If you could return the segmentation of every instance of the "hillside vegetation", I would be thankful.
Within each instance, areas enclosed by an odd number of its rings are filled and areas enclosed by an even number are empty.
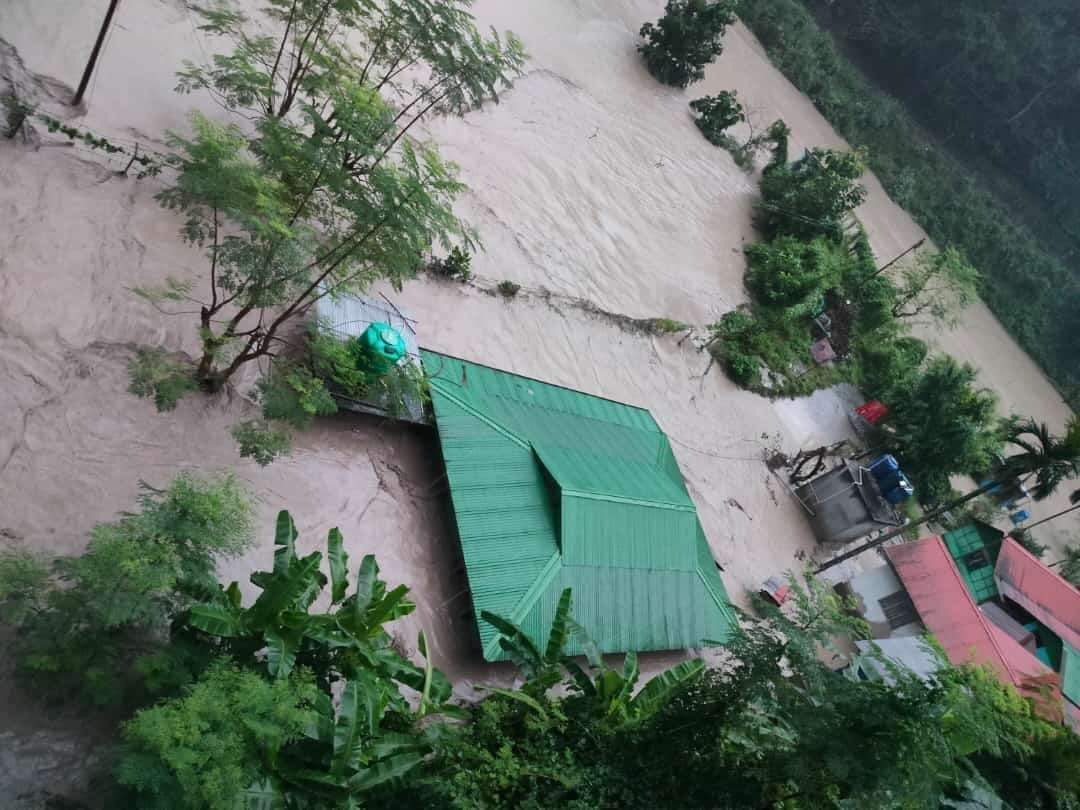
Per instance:
[[[1068,126],[1077,95],[1080,39],[1069,19],[1079,13],[1060,0],[1046,0],[1004,12],[1002,2],[937,4],[916,0],[899,10],[883,3],[831,2],[827,7],[855,53],[880,68],[885,81],[893,81],[905,104],[874,86],[838,49],[831,35],[823,31],[806,5],[795,0],[743,0],[739,13],[779,68],[806,95],[853,146],[865,148],[870,166],[894,200],[908,211],[936,242],[960,247],[983,275],[982,296],[1013,337],[1037,360],[1074,407],[1080,399],[1080,278],[1072,266],[1080,240],[1080,176],[1074,164],[1078,128]],[[978,167],[1006,171],[1010,177],[993,179],[950,154],[952,146],[977,157]],[[935,123],[932,133],[920,127],[908,107]]]

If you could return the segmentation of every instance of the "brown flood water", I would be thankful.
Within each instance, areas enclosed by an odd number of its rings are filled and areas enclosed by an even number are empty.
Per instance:
[[[169,415],[127,394],[125,366],[133,345],[152,343],[193,350],[194,316],[164,318],[128,290],[172,275],[202,279],[202,258],[178,240],[179,221],[153,202],[160,181],[121,179],[82,149],[0,142],[0,533],[7,539],[60,554],[81,549],[89,527],[132,505],[138,480],[162,485],[179,469],[232,469],[258,496],[262,542],[244,558],[225,564],[223,574],[240,580],[269,561],[272,517],[282,507],[293,511],[306,549],[322,546],[328,528],[340,526],[351,558],[376,552],[387,580],[410,585],[419,608],[398,630],[411,646],[420,627],[427,629],[436,662],[455,678],[507,677],[504,671],[482,666],[473,649],[437,447],[433,432],[348,416],[325,420],[301,437],[293,457],[262,469],[239,458],[226,429],[253,409],[243,397],[190,397]],[[487,249],[473,263],[482,281],[514,280],[635,317],[670,317],[701,325],[744,301],[742,245],[755,238],[750,219],[756,181],[702,139],[688,116],[687,100],[721,89],[737,89],[761,125],[782,116],[793,129],[795,147],[843,144],[812,106],[768,63],[755,39],[739,24],[728,33],[724,55],[689,93],[662,87],[647,75],[635,54],[636,30],[663,9],[660,0],[606,3],[595,0],[482,0],[475,5],[480,21],[522,35],[532,56],[527,73],[503,99],[462,120],[436,121],[430,129],[471,186],[460,211],[479,228]],[[793,451],[844,437],[843,397],[824,391],[807,400],[773,403],[737,389],[688,342],[629,333],[602,318],[529,294],[508,302],[471,287],[419,280],[396,298],[420,320],[422,345],[649,408],[670,436],[731,595],[737,601],[770,574],[799,566],[815,545],[799,508],[761,462],[766,447]],[[212,52],[177,0],[123,3],[91,91],[85,125],[120,138],[152,143],[166,127],[179,128],[197,99],[170,93],[178,62]],[[75,84],[106,2],[10,0],[0,8],[0,37],[14,45],[29,71],[69,85]],[[1033,415],[1059,428],[1070,413],[1050,385],[982,305],[976,305],[956,330],[931,336],[943,349],[977,366],[1006,409]],[[892,257],[922,234],[869,176],[870,199],[859,212],[880,257]],[[1080,525],[1064,519],[1039,539],[1059,544]],[[1065,494],[1035,513],[1055,511]],[[44,106],[62,110],[60,94]]]

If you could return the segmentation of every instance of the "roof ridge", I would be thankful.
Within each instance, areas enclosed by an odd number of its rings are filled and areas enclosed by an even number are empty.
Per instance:
[[[544,594],[562,567],[561,563],[562,557],[561,550],[557,549],[540,573],[521,598],[517,605],[511,610],[509,618],[513,623],[520,625],[535,605]],[[501,633],[497,633],[483,650],[485,657],[497,655]]]
[[[999,644],[999,640],[990,625],[990,620],[979,608],[957,568],[942,537],[937,534],[928,539],[934,541],[934,545],[941,553],[946,561],[949,572],[958,582],[964,597],[972,608],[990,643],[1013,684],[1021,685],[1027,677],[1017,673],[1010,664],[1009,659]]]
[[[1056,581],[1058,581],[1069,589],[1075,591],[1080,597],[1080,588],[1074,585],[1044,563],[1017,540],[1010,535],[1006,535],[1004,541],[1011,544],[1009,548],[1014,549],[1028,558],[1030,562],[1034,563],[1044,574],[1048,574]],[[995,565],[994,575],[997,576],[997,566]]]
[[[649,410],[643,406],[635,405],[608,397],[572,388],[567,386],[499,368],[420,346],[419,351],[447,358],[518,378],[564,390],[572,393],[586,396],[643,412],[648,415],[659,431],[663,432]]]
[[[479,411],[476,406],[448,390],[436,380],[429,383],[440,391],[442,395],[456,404],[468,413],[518,445],[526,450],[532,450],[531,444],[526,440],[518,436],[507,428]]]

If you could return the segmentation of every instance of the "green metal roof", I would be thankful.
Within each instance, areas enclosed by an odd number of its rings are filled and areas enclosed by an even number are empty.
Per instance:
[[[969,590],[978,604],[995,599],[1000,596],[994,579],[994,569],[1004,536],[1003,532],[984,522],[976,520],[945,533],[943,538],[950,553]],[[979,557],[969,556],[978,551],[985,551],[985,565]]]
[[[1080,706],[1080,651],[1064,643],[1061,669],[1062,685],[1062,693],[1073,703]]]
[[[669,443],[648,411],[425,350],[421,355],[428,377],[475,614],[487,609],[517,622],[539,643],[544,644],[562,589],[573,588],[575,617],[605,652],[661,650],[694,647],[705,641],[725,642],[735,626],[734,614]],[[486,660],[505,659],[494,628],[478,619],[480,638]]]

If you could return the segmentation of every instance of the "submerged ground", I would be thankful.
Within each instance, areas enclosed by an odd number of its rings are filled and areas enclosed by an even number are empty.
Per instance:
[[[647,74],[635,54],[637,28],[663,10],[660,0],[608,3],[597,0],[481,1],[475,6],[480,22],[517,31],[532,54],[527,73],[501,101],[462,120],[434,122],[431,131],[472,187],[460,210],[480,231],[487,251],[474,259],[477,287],[418,279],[393,298],[419,320],[421,343],[430,348],[649,408],[669,435],[729,590],[737,601],[769,575],[799,566],[816,548],[801,509],[763,463],[769,448],[790,452],[843,438],[847,431],[842,397],[827,391],[807,400],[771,402],[738,389],[688,341],[631,332],[568,301],[573,297],[633,318],[666,317],[702,325],[744,301],[742,245],[755,238],[750,217],[757,183],[701,137],[688,116],[687,100],[723,89],[736,89],[760,125],[782,116],[794,130],[793,148],[843,143],[807,101],[771,65],[742,25],[728,31],[725,54],[687,93],[660,86]],[[292,457],[263,469],[240,459],[225,429],[252,409],[242,396],[190,397],[169,415],[126,393],[126,362],[135,343],[192,349],[194,317],[164,318],[128,290],[170,276],[202,278],[203,258],[178,240],[178,219],[154,203],[161,181],[122,179],[82,148],[0,142],[0,537],[45,551],[78,552],[91,526],[131,506],[139,480],[162,485],[179,469],[232,469],[258,493],[263,544],[222,573],[241,580],[268,560],[272,514],[291,509],[307,547],[320,547],[329,528],[340,526],[351,557],[374,551],[389,582],[408,583],[420,608],[400,629],[407,640],[426,627],[436,662],[454,679],[488,677],[469,641],[462,579],[453,573],[455,552],[435,434],[348,415],[324,421],[302,436]],[[122,4],[90,93],[85,126],[131,142],[154,143],[166,128],[180,128],[196,99],[171,93],[178,63],[213,51],[178,0]],[[106,3],[12,0],[0,7],[0,34],[53,99],[45,108],[63,111],[64,89],[77,80]],[[1070,412],[1048,382],[982,305],[975,305],[955,331],[927,336],[957,358],[974,363],[1007,410],[1034,416],[1059,430]],[[920,231],[869,176],[870,199],[859,211],[879,258],[890,258],[920,238]],[[508,302],[481,289],[505,278],[523,285],[525,293]],[[1038,539],[1059,546],[1080,524],[1062,519]],[[1063,508],[1068,492],[1032,510],[1036,516]],[[20,69],[9,48],[0,71]]]

